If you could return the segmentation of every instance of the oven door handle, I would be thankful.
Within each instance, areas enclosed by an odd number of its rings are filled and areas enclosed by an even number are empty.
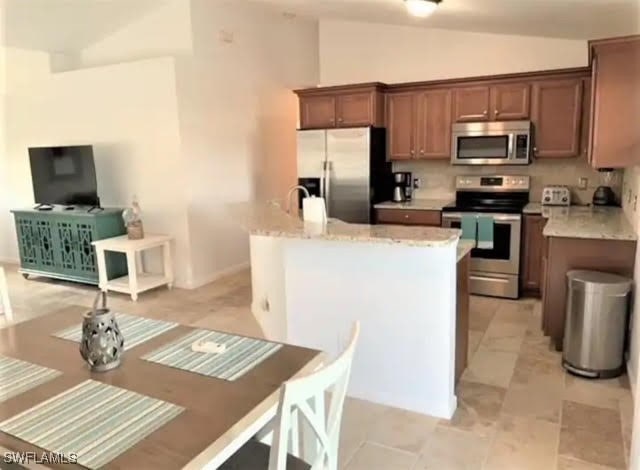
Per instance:
[[[504,214],[482,213],[467,213],[470,215],[478,216],[482,215],[491,216],[494,220],[503,222],[518,222],[522,219],[521,215],[517,214]],[[442,219],[460,220],[463,214],[461,213],[457,213],[444,212],[442,215]]]

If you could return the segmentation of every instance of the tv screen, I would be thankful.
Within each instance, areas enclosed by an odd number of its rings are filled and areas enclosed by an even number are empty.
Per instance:
[[[92,145],[82,146],[46,147],[29,148],[29,153],[33,187],[35,200],[38,204],[79,205],[99,205]]]

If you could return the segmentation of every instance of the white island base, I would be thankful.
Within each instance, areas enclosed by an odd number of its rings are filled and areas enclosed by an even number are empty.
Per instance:
[[[333,358],[346,344],[353,322],[361,321],[361,334],[354,360],[349,390],[350,396],[443,418],[451,418],[457,406],[454,390],[456,307],[456,242],[433,246],[370,242],[355,242],[317,239],[284,238],[252,234],[251,239],[251,256],[253,291],[253,313],[270,339],[323,350]]]

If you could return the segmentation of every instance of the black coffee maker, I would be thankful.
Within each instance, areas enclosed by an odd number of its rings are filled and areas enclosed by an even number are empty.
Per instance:
[[[616,196],[610,185],[614,176],[613,169],[600,169],[601,181],[604,184],[597,187],[593,195],[592,202],[593,206],[617,206]]]
[[[393,202],[401,202],[408,201],[412,199],[413,188],[412,181],[412,172],[394,172],[393,175],[394,188],[393,191]]]

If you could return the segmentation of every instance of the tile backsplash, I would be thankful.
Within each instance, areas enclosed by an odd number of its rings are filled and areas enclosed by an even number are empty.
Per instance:
[[[603,175],[590,167],[585,158],[573,158],[573,159],[539,160],[527,166],[455,166],[444,160],[440,161],[425,161],[393,162],[393,171],[411,171],[414,178],[421,178],[421,187],[415,190],[414,198],[446,198],[455,196],[455,177],[459,175],[487,175],[494,174],[517,175],[530,175],[531,181],[530,201],[540,201],[543,187],[550,185],[563,185],[570,188],[573,201],[578,204],[586,204],[591,203],[593,192],[599,186],[605,184]],[[612,172],[610,185],[620,201],[622,190],[623,171],[617,170]],[[579,189],[579,178],[587,178],[587,189]]]

